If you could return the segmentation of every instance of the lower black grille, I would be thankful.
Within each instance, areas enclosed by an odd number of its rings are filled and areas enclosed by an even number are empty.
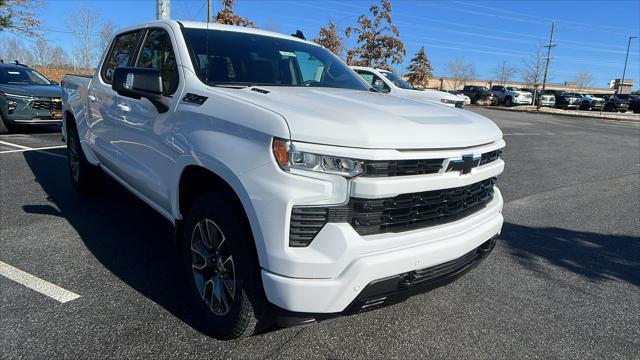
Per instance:
[[[53,101],[53,99],[51,100],[36,100],[32,101],[31,106],[34,110],[60,110],[62,109],[62,105],[61,101]]]
[[[393,232],[399,232],[422,228],[457,220],[470,214],[480,209],[493,199],[496,178],[491,178],[474,184],[462,187],[418,193],[404,194],[392,198],[376,199],[362,199],[352,198],[349,204],[350,210],[350,223],[360,235],[366,235]]]
[[[401,280],[401,285],[407,287],[415,286],[421,283],[432,281],[456,272],[476,262],[482,257],[482,253],[474,249],[474,250],[466,254],[459,258],[438,265],[423,269],[414,271],[404,274]]]
[[[493,199],[496,178],[490,178],[480,182],[463,187],[400,195],[393,198],[371,199],[351,198],[347,205],[330,207],[292,207],[291,220],[289,239],[289,245],[293,247],[307,247],[327,222],[350,223],[359,235],[366,235],[413,230],[454,221],[470,215],[481,209]]]

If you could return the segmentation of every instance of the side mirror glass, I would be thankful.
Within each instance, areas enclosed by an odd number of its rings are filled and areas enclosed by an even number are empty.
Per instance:
[[[145,98],[152,102],[156,107],[158,111],[162,113],[168,111],[168,106],[162,102],[163,96],[163,88],[162,79],[159,70],[147,68],[123,67],[117,67],[114,72],[113,78],[112,89],[122,96],[137,99]]]

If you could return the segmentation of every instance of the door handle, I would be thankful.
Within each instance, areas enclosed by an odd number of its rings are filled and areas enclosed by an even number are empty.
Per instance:
[[[119,104],[117,105],[120,110],[124,112],[129,112],[131,111],[131,107],[125,104]]]
[[[97,97],[91,94],[89,94],[88,97],[89,100],[93,102],[93,101],[97,101]]]

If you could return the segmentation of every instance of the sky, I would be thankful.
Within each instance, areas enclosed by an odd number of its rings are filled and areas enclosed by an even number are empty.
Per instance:
[[[593,87],[607,87],[611,79],[621,78],[629,36],[640,36],[640,0],[612,1],[426,1],[392,0],[392,17],[408,50],[404,62],[395,66],[397,72],[403,75],[410,60],[423,44],[434,68],[434,77],[447,76],[446,64],[453,59],[462,58],[474,64],[479,78],[484,79],[496,78],[495,69],[504,62],[521,70],[525,61],[531,58],[537,45],[548,42],[551,22],[556,21],[555,47],[552,52],[551,74],[550,82],[559,83],[570,81],[577,72],[587,71],[593,75]],[[355,24],[358,16],[368,12],[369,6],[378,0],[304,1],[236,0],[236,13],[254,21],[258,27],[288,34],[301,30],[308,39],[317,37],[320,27],[333,20],[341,31],[346,48],[355,45],[354,39],[344,39],[344,28]],[[53,45],[63,46],[68,53],[72,53],[73,37],[64,19],[70,17],[82,6],[93,7],[104,21],[112,21],[118,29],[155,19],[155,0],[93,0],[74,1],[55,0],[43,2],[43,8],[38,10],[46,39]],[[171,0],[171,19],[206,21],[206,0]],[[626,78],[640,81],[640,43],[638,39],[632,39]],[[221,6],[221,1],[214,0],[214,15]],[[15,36],[1,31],[0,38]],[[33,41],[23,40],[27,45]]]

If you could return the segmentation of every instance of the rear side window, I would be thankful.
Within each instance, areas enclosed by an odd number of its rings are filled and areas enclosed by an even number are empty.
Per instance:
[[[105,82],[111,84],[113,79],[113,75],[116,67],[126,66],[129,65],[130,61],[134,54],[140,32],[138,31],[127,33],[117,36],[111,49],[105,61],[101,70],[102,77]]]
[[[140,54],[135,66],[142,68],[152,68],[160,71],[163,83],[163,91],[164,95],[170,95],[176,92],[178,84],[178,76],[176,58],[172,46],[170,37],[166,31],[162,29],[150,29],[141,48]]]

